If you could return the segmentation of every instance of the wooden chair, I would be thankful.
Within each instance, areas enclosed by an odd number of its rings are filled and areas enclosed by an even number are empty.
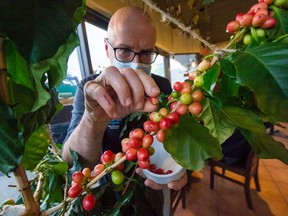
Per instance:
[[[182,208],[185,209],[186,207],[186,192],[189,191],[190,188],[192,183],[191,176],[192,171],[188,170],[186,170],[187,175],[188,179],[187,185],[183,187],[180,191],[170,190],[170,216],[173,216],[175,212],[180,201],[182,202]]]
[[[216,161],[212,159],[209,161],[210,169],[211,167],[210,174],[210,188],[213,189],[214,187],[214,177],[215,175],[240,185],[244,187],[245,196],[246,198],[247,204],[250,209],[253,209],[253,206],[250,193],[250,180],[254,177],[257,192],[258,191],[260,191],[260,185],[258,175],[258,170],[259,160],[256,155],[254,151],[255,150],[251,150],[246,160],[242,163],[237,163],[230,165],[227,164],[221,161]],[[245,177],[245,179],[244,183],[238,180],[236,180],[232,178],[225,175],[225,170],[227,170],[237,174]],[[215,167],[219,167],[222,168],[222,173],[216,171]]]
[[[187,188],[186,186],[181,189],[182,190],[177,191],[173,190],[170,190],[170,198],[171,202],[170,209],[170,216],[173,216],[175,212],[180,201],[182,202],[182,208],[185,209],[186,207],[186,192]]]

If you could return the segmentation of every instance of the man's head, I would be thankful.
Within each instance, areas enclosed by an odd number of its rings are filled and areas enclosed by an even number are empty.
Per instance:
[[[141,9],[137,7],[131,7],[129,6],[121,8],[115,12],[111,18],[108,26],[107,37],[105,44],[106,53],[111,62],[111,64],[116,66],[119,61],[116,61],[114,52],[115,48],[125,48],[130,49],[137,53],[142,52],[140,60],[139,55],[135,55],[134,59],[131,61],[134,63],[143,63],[149,65],[145,58],[145,51],[155,51],[156,35],[156,31],[152,20],[150,16]]]

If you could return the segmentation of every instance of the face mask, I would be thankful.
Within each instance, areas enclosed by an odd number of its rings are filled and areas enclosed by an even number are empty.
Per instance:
[[[133,70],[140,69],[142,70],[149,75],[150,75],[151,67],[151,65],[150,64],[146,64],[140,63],[130,62],[126,63],[115,60],[114,65],[115,67],[120,68],[132,68]]]

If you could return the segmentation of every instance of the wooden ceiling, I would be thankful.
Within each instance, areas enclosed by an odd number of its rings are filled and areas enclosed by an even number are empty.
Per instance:
[[[214,0],[214,2],[207,6],[203,5],[204,0],[153,0],[156,5],[164,11],[170,10],[170,14],[174,17],[176,17],[187,26],[199,29],[202,37],[211,43],[215,44],[227,41],[231,35],[225,32],[227,23],[235,19],[236,14],[241,13],[239,12],[245,13],[249,10],[252,5],[258,2],[257,0]],[[197,19],[197,13],[199,18],[197,23],[195,26],[195,22]],[[213,2],[213,0],[205,0],[207,2]]]

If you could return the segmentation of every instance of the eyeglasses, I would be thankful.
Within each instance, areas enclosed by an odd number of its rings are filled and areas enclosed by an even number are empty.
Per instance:
[[[115,57],[118,61],[126,63],[131,62],[132,62],[136,55],[140,56],[139,57],[140,63],[147,64],[151,64],[155,61],[157,56],[159,53],[157,48],[156,46],[156,51],[143,50],[140,52],[136,52],[128,48],[114,47],[106,37],[106,40],[111,47],[112,47],[114,51]]]

